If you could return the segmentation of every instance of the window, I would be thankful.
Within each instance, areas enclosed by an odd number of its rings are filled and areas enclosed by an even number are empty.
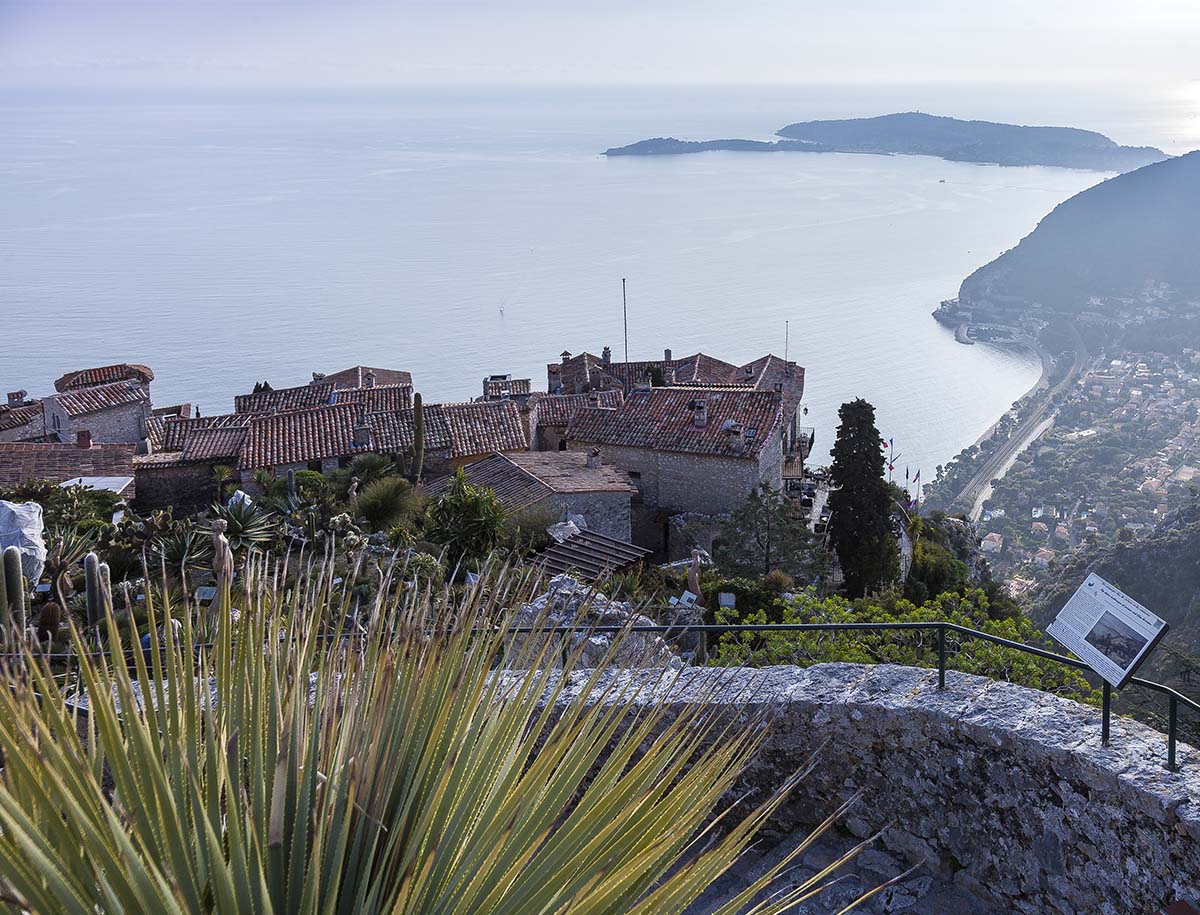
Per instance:
[[[311,460],[313,461],[308,461],[306,466],[309,471],[321,472],[322,468],[322,462],[319,460]]]
[[[641,473],[637,471],[627,471],[628,475],[632,480],[636,481],[641,479]]]
[[[567,451],[568,447],[568,442],[564,439],[560,439],[558,446],[558,451]]]

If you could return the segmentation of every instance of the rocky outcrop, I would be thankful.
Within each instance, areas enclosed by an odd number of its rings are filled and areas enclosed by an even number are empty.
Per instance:
[[[607,657],[615,640],[620,639],[611,663],[620,667],[653,668],[680,668],[683,662],[662,637],[653,633],[621,633],[617,631],[595,631],[597,627],[655,626],[655,621],[634,611],[629,603],[609,599],[593,585],[581,582],[568,575],[559,575],[549,580],[548,591],[522,607],[514,616],[512,627],[541,629],[572,628],[573,632],[552,636],[563,643],[566,650],[581,650],[581,664],[598,665]],[[546,637],[534,632],[536,638]]]
[[[764,798],[815,753],[819,764],[772,825],[781,836],[817,822],[857,791],[863,795],[844,826],[860,837],[881,829],[886,852],[915,862],[923,859],[933,875],[979,900],[977,912],[1151,914],[1176,899],[1200,897],[1200,751],[1180,747],[1180,772],[1166,770],[1164,736],[1124,718],[1113,721],[1110,746],[1101,746],[1099,711],[1046,693],[957,673],[948,673],[946,690],[938,690],[936,672],[892,666],[829,664],[807,668],[722,669],[688,668],[678,672],[616,671],[605,676],[646,680],[637,702],[674,704],[699,701],[717,706],[718,713],[751,720],[756,712],[766,714],[766,741],[740,787],[749,801]],[[581,674],[572,674],[574,689],[582,689]]]

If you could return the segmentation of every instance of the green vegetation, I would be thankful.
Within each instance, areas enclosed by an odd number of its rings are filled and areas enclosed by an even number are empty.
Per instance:
[[[852,601],[836,596],[822,598],[808,591],[789,600],[777,599],[770,609],[761,607],[748,612],[717,610],[716,620],[723,623],[866,623],[949,622],[1022,643],[1053,647],[1027,617],[997,617],[984,590],[967,588],[963,594],[945,593],[919,606],[899,596],[895,591]],[[885,632],[853,631],[837,632],[723,635],[712,653],[715,663],[726,665],[811,664],[833,662],[890,663],[921,667],[937,667],[938,659],[936,633],[912,631]],[[1094,703],[1100,695],[1078,671],[1032,655],[980,641],[949,636],[948,668],[1007,681]]]
[[[490,489],[472,486],[460,468],[452,479],[448,490],[430,504],[425,534],[430,542],[445,546],[449,562],[454,565],[465,559],[468,563],[482,561],[498,547],[505,532],[506,511]]]
[[[732,513],[723,526],[714,548],[716,564],[733,576],[764,576],[775,571],[812,585],[823,586],[829,571],[828,557],[802,517],[798,503],[788,499],[766,483],[752,492],[744,505]]]

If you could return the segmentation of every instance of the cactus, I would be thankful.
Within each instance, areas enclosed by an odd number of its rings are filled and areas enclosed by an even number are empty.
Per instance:
[[[84,559],[86,605],[87,623],[89,627],[98,625],[101,619],[102,607],[100,569],[101,564],[99,558],[95,552],[89,552]]]
[[[22,568],[20,547],[10,546],[3,551],[2,565],[4,597],[0,609],[0,618],[6,630],[15,624],[23,632],[26,621],[26,599],[25,582]]]
[[[293,469],[288,469],[286,473],[287,485],[287,490],[289,498],[293,500],[296,498],[296,490],[295,473]]]
[[[413,458],[411,474],[411,479],[414,484],[419,483],[422,475],[425,450],[424,416],[422,395],[418,392],[413,394]]]
[[[99,580],[101,588],[101,609],[102,613],[105,618],[112,615],[114,610],[110,569],[107,563],[101,562],[98,569],[99,573]]]

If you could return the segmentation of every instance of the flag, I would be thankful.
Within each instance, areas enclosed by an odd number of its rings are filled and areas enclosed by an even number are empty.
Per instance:
[[[919,482],[920,478],[920,474],[921,472],[919,468],[915,475],[912,482],[917,483],[915,482]]]
[[[910,482],[910,478],[909,474],[910,470],[908,466],[906,464],[906,470],[905,475],[906,483]]]

